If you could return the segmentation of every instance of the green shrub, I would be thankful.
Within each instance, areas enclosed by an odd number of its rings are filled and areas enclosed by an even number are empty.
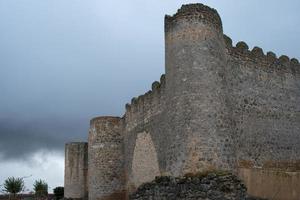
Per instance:
[[[54,192],[55,198],[57,200],[62,199],[64,196],[64,187],[57,187],[53,189],[53,194]]]

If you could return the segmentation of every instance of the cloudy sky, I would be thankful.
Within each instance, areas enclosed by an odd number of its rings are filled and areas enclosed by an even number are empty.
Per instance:
[[[123,115],[125,103],[129,102],[132,97],[142,94],[148,90],[154,80],[158,80],[164,69],[164,43],[163,22],[165,14],[173,14],[183,4],[196,1],[164,0],[118,0],[114,1],[94,0],[0,0],[0,186],[8,176],[32,176],[25,179],[27,188],[31,189],[33,180],[42,178],[49,183],[50,190],[59,185],[63,185],[63,174],[64,164],[63,151],[65,142],[86,140],[90,118],[102,115]],[[217,9],[223,20],[224,32],[236,42],[242,40],[246,41],[250,47],[257,46],[262,47],[265,51],[272,51],[279,55],[285,54],[300,59],[300,4],[298,0],[275,1],[271,0],[253,0],[249,1],[231,0],[207,0],[201,2]]]

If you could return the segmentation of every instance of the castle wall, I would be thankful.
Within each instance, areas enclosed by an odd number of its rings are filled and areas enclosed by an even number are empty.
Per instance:
[[[248,51],[248,47],[244,42],[240,42],[233,48],[230,43],[230,39],[226,38],[228,42],[228,58],[226,75],[228,78],[228,87],[230,96],[230,100],[234,106],[232,115],[235,123],[235,128],[234,133],[236,153],[239,168],[239,174],[248,186],[250,194],[257,196],[278,199],[292,200],[297,199],[300,195],[299,189],[300,161],[300,80],[300,66],[295,58],[291,60],[286,56],[282,56],[278,59],[271,51],[266,56],[261,49],[256,46],[252,51]],[[273,191],[277,191],[276,196]]]
[[[65,198],[80,199],[87,199],[88,191],[87,185],[88,155],[87,151],[88,149],[88,144],[85,142],[76,142],[72,143],[67,143],[65,147],[65,167],[64,190],[64,194]]]
[[[282,56],[278,58],[270,51],[266,56],[258,46],[250,51],[244,42],[240,42],[233,48],[231,38],[223,35],[221,19],[215,10],[200,4],[184,5],[176,14],[165,18],[166,75],[162,75],[160,82],[154,82],[150,91],[132,100],[130,104],[126,104],[126,111],[124,117],[101,117],[91,120],[88,151],[88,174],[89,199],[94,200],[124,199],[144,182],[148,182],[160,175],[180,176],[185,174],[214,169],[235,171],[245,182],[250,193],[256,196],[282,200],[294,200],[299,196],[300,168],[300,66],[297,60]],[[66,154],[66,188],[76,188],[68,186],[73,180],[70,171],[78,169],[71,164],[72,151]],[[74,157],[81,162],[83,157]],[[270,185],[265,182],[277,182]],[[272,192],[277,191],[276,198]],[[72,190],[71,194],[79,192]]]
[[[127,189],[129,193],[133,191],[144,181],[141,180],[151,180],[162,173],[164,170],[164,165],[165,161],[163,152],[165,151],[166,145],[164,145],[165,139],[164,131],[166,124],[162,123],[164,119],[165,101],[165,76],[162,74],[160,81],[152,84],[152,90],[141,96],[132,99],[131,104],[126,104],[126,112],[124,116],[125,124],[125,138],[124,142],[125,150],[125,168],[127,180]],[[145,162],[150,162],[148,166]],[[145,155],[141,156],[144,151]]]
[[[261,166],[270,161],[294,161],[300,158],[300,97],[300,67],[295,60],[290,61],[288,57],[283,56],[278,59],[271,52],[267,56],[263,54],[262,50],[258,48],[254,48],[251,52],[247,50],[247,45],[239,42],[238,47],[229,48],[229,53],[227,66],[228,88],[231,96],[230,100],[233,104],[233,118],[236,123],[235,135],[238,161],[251,161],[257,166]]]
[[[166,38],[166,76],[161,84],[155,82],[151,91],[137,98],[133,98],[131,104],[126,106],[125,123],[125,163],[128,191],[134,191],[143,181],[143,177],[135,175],[147,172],[147,180],[153,179],[158,174],[157,163],[161,175],[181,175],[188,173],[212,169],[225,169],[240,172],[251,164],[253,169],[272,163],[273,165],[287,161],[292,164],[299,159],[299,115],[299,67],[296,59],[290,60],[284,56],[278,59],[270,52],[266,57],[258,47],[250,52],[244,43],[239,43],[236,47],[232,47],[230,38],[223,38],[221,21],[215,11],[202,6],[182,7],[173,17],[167,16],[165,20]],[[142,159],[135,159],[135,148],[141,145],[137,138],[144,133],[150,138],[145,146],[150,146],[153,151],[151,155],[154,159],[152,164],[139,166],[134,163],[144,163]],[[155,170],[150,171],[154,166]]]
[[[94,200],[113,200],[118,199],[120,200],[125,199],[126,195],[125,189],[124,160],[124,149],[123,142],[124,138],[123,129],[123,120],[118,117],[99,117],[91,120],[90,124],[89,137],[89,142],[88,155],[89,153],[88,164],[89,173],[88,175],[89,199]]]

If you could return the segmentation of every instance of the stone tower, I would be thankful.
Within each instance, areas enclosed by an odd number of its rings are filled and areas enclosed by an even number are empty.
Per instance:
[[[67,143],[65,146],[65,177],[64,181],[65,189],[64,194],[66,198],[75,199],[87,199],[88,193],[87,183],[88,163],[88,143],[84,142],[73,142],[71,143]]]
[[[88,150],[89,156],[88,160],[89,168],[88,166],[89,172],[88,176],[89,184],[88,183],[89,190],[89,199],[93,200],[97,199],[104,200],[123,199],[125,195],[124,188],[125,182],[123,160],[124,156],[123,155],[123,122],[121,118],[117,117],[99,117],[91,120],[90,124],[89,139],[89,146]]]
[[[166,155],[174,158],[166,159],[174,162],[166,163],[167,169],[173,175],[177,176],[185,173],[214,168],[225,169],[230,169],[234,163],[232,157],[233,153],[229,110],[227,106],[227,100],[225,72],[226,58],[221,19],[215,10],[201,4],[191,4],[182,6],[174,16],[165,16],[165,36],[166,86],[168,106],[166,120],[170,125],[166,131],[168,137],[173,139],[169,140],[169,150]]]

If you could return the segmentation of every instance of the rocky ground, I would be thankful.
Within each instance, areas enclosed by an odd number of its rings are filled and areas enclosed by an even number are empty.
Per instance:
[[[210,172],[208,173],[204,173],[192,175],[187,175],[184,177],[177,178],[164,176],[165,177],[158,177],[153,181],[149,183],[144,184],[138,188],[136,192],[130,196],[130,200],[262,200],[262,199],[250,197],[247,194],[247,189],[243,183],[234,175],[229,173],[222,172]]]

